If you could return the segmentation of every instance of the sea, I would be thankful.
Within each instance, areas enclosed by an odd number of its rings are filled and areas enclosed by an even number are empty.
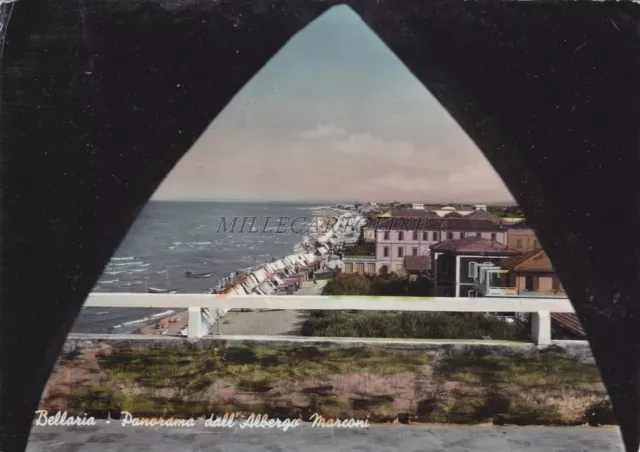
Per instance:
[[[178,289],[178,293],[206,293],[223,277],[232,272],[250,268],[293,253],[295,245],[301,242],[313,227],[317,213],[328,206],[308,203],[276,202],[218,202],[150,201],[143,210],[108,264],[94,288],[94,292],[147,293],[147,288]],[[171,313],[164,309],[132,308],[88,308],[83,308],[72,330],[76,333],[128,333]],[[186,278],[185,271],[196,273],[211,273],[210,278]]]

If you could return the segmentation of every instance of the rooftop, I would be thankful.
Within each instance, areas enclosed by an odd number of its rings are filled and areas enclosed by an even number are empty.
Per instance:
[[[409,217],[395,217],[387,219],[383,219],[372,226],[384,230],[440,230],[463,231],[478,231],[497,232],[506,230],[503,226],[488,220],[468,218],[433,218],[422,216],[414,216],[413,218]]]
[[[431,270],[431,261],[430,256],[405,256],[404,261],[404,265],[406,270],[410,271],[414,271]]]
[[[505,245],[501,244],[494,240],[476,237],[469,237],[461,239],[450,239],[431,246],[430,249],[433,251],[461,253],[477,253],[486,254],[509,255],[517,255],[521,252],[509,248]]]
[[[425,210],[419,209],[396,209],[391,212],[391,217],[408,217],[435,218],[439,218],[437,213]]]
[[[479,219],[491,221],[496,223],[499,221],[496,217],[484,210],[477,210],[464,217],[466,218],[475,219]]]
[[[554,272],[552,264],[546,253],[543,249],[536,249],[524,253],[520,255],[508,258],[501,262],[501,267],[508,270],[516,272]]]
[[[570,313],[551,313],[550,315],[552,320],[556,322],[560,327],[564,329],[578,337],[586,338],[586,333],[583,328],[581,323],[576,314]]]

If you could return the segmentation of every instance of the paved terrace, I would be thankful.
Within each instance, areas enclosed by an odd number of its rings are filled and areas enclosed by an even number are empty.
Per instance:
[[[195,428],[122,427],[115,420],[108,424],[104,421],[96,421],[98,425],[81,427],[34,427],[26,452],[202,452],[255,452],[314,451],[405,452],[444,451],[451,452],[548,452],[623,451],[618,428],[590,428],[582,427],[560,428],[530,427],[470,427],[385,425],[371,426],[367,429],[348,429],[311,427],[310,423],[287,431],[262,428],[242,429],[237,426],[230,428],[205,428],[200,420]]]

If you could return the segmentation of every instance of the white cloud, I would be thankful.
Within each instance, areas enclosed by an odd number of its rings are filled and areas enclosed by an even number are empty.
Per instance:
[[[346,135],[346,131],[340,128],[333,124],[329,124],[325,125],[320,125],[313,129],[304,131],[299,134],[304,139],[316,140],[325,139],[329,139]]]
[[[367,157],[374,159],[393,159],[397,161],[407,158],[417,156],[417,151],[415,145],[409,142],[401,140],[385,140],[370,133],[350,133],[339,127],[331,125],[321,125],[313,129],[304,131],[298,134],[307,140],[295,143],[298,149],[307,149],[311,146],[316,147],[320,146],[322,150],[335,152],[340,154]]]

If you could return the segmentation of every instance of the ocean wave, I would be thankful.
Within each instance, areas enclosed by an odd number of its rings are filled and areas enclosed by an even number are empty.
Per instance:
[[[112,265],[117,267],[132,266],[150,266],[148,265],[150,264],[139,261],[132,261],[134,262],[130,262],[114,263],[110,265]]]
[[[207,242],[188,242],[187,245],[191,246],[195,246],[210,245],[213,243],[209,241],[205,241]]]
[[[121,271],[115,271],[105,272],[105,274],[112,275],[114,275],[124,273],[127,271],[123,270]]]
[[[120,279],[116,279],[112,280],[108,280],[98,281],[98,284],[112,284],[120,281],[118,280]]]
[[[173,310],[168,310],[163,312],[151,315],[150,317],[153,318],[165,316],[174,314],[176,312]]]
[[[137,319],[113,326],[114,329],[118,329],[124,326],[128,326],[148,322],[159,317],[163,317],[174,314],[176,312],[173,310],[168,310],[163,312],[155,314],[138,319]]]
[[[135,259],[136,258],[132,256],[129,256],[125,257],[112,257],[111,260],[114,261],[131,261]]]

